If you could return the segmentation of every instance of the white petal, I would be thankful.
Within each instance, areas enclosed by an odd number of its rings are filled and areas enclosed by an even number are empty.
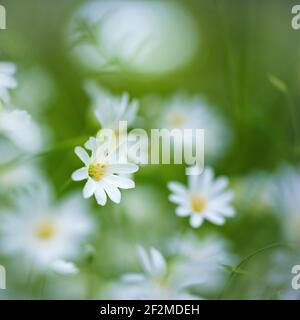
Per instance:
[[[202,215],[198,214],[192,214],[190,218],[190,224],[193,228],[197,228],[201,226],[203,222],[204,219]]]
[[[126,189],[130,189],[135,187],[135,185],[134,181],[128,178],[115,175],[110,175],[104,178],[104,179],[115,186],[119,188]]]
[[[75,151],[76,154],[85,165],[88,165],[90,161],[90,158],[86,151],[81,147],[77,147],[76,146]]]
[[[79,270],[75,264],[71,262],[62,260],[56,260],[51,264],[51,268],[55,273],[63,275],[75,275],[79,273]]]
[[[120,203],[121,199],[121,193],[119,189],[113,185],[108,183],[104,183],[106,182],[102,180],[102,184],[104,188],[104,189],[108,196],[112,201],[116,203]]]
[[[145,276],[143,274],[139,273],[131,273],[127,274],[124,274],[121,278],[122,281],[129,283],[139,283],[145,280]]]
[[[212,223],[216,224],[217,225],[223,225],[225,223],[225,219],[222,217],[216,214],[208,214],[210,215],[206,215],[206,219]]]
[[[137,172],[139,168],[137,165],[133,164],[110,164],[107,169],[109,171],[107,172],[117,173],[121,173],[128,174]]]
[[[220,195],[214,198],[214,201],[218,201],[219,203],[222,202],[224,203],[229,202],[233,199],[234,193],[230,191],[226,191],[228,192],[223,193]]]
[[[168,183],[168,186],[169,190],[173,192],[173,193],[177,193],[183,195],[185,195],[187,193],[187,189],[186,188],[183,184],[176,182],[172,182]]]
[[[210,194],[213,195],[217,194],[226,188],[228,184],[228,178],[226,177],[220,177],[213,183]]]
[[[85,167],[79,169],[74,172],[73,172],[72,176],[72,180],[75,181],[81,181],[88,178],[88,169]]]
[[[141,246],[139,244],[137,247],[137,251],[140,261],[141,262],[144,269],[147,273],[151,274],[152,269],[151,266],[150,260],[146,250]]]
[[[235,215],[235,209],[233,207],[227,206],[221,206],[223,205],[216,206],[218,205],[214,206],[215,205],[211,206],[212,210],[218,213],[227,217],[231,217]]]
[[[178,195],[172,194],[168,197],[169,201],[170,201],[176,204],[178,204],[183,205],[187,203],[187,202],[186,198]]]
[[[214,174],[212,169],[209,166],[207,169],[206,167],[203,173],[202,172],[201,183],[201,189],[204,191],[208,191],[211,185],[213,178]]]
[[[181,206],[180,206],[176,208],[176,215],[180,217],[185,217],[190,215],[191,214],[191,210],[189,208]]]
[[[91,197],[94,193],[96,188],[96,184],[95,181],[89,178],[86,183],[83,190],[83,197],[86,199]]]
[[[107,198],[106,194],[104,190],[101,186],[97,186],[95,193],[95,197],[98,204],[104,206],[106,203],[107,202]]]
[[[151,248],[150,251],[152,266],[153,266],[152,270],[154,273],[154,275],[161,276],[163,276],[166,272],[166,262],[164,258],[160,252],[156,249],[155,248]]]

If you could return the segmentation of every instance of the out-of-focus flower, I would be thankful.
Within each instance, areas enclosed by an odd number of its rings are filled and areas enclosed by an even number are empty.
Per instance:
[[[72,262],[61,260],[56,260],[58,261],[54,261],[51,265],[51,270],[58,274],[63,275],[77,275],[79,272],[79,270],[77,266]]]
[[[230,252],[230,246],[228,241],[217,235],[212,235],[202,239],[197,238],[194,234],[190,234],[186,236],[178,238],[172,242],[172,246],[171,250],[180,257],[173,266],[173,271],[180,283],[184,286],[191,286],[200,285],[201,292],[205,292],[218,289],[223,282],[226,272],[223,265],[233,265],[235,262],[235,257]]]
[[[91,232],[93,228],[93,223],[87,212],[87,209],[78,195],[73,195],[63,200],[58,205],[51,205],[49,197],[49,190],[42,187],[31,194],[20,195],[16,200],[16,207],[14,211],[8,212],[4,212],[1,216],[0,230],[1,242],[1,251],[6,254],[24,258],[27,263],[41,270],[48,270],[53,261],[76,258],[80,253],[80,245]]]
[[[111,288],[111,294],[113,299],[176,299],[198,299],[200,298],[190,294],[182,288],[181,288],[179,283],[170,274],[167,269],[167,264],[165,259],[157,249],[153,248],[146,250],[142,247],[138,246],[138,251],[139,259],[143,268],[143,273],[139,273],[127,274],[123,276],[121,282]]]
[[[108,129],[112,130],[113,139],[111,145],[112,150],[116,148],[123,149],[120,153],[124,154],[124,160],[128,159],[128,161],[136,163],[145,163],[147,159],[148,147],[147,141],[143,140],[146,137],[137,137],[137,133],[133,131],[128,132],[128,128],[132,127],[133,124],[137,117],[137,113],[139,105],[138,101],[134,99],[130,101],[128,93],[124,93],[120,96],[115,96],[92,81],[87,81],[85,87],[86,90],[92,101],[92,109],[101,127],[97,135],[97,139],[102,139],[104,131]],[[137,151],[134,144],[139,143],[139,151]],[[126,123],[126,127],[121,126]]]
[[[228,125],[221,115],[202,98],[198,96],[189,96],[183,93],[179,93],[162,103],[161,107],[163,111],[162,115],[159,121],[159,126],[163,128],[174,129],[176,128],[181,129],[205,129],[205,157],[210,161],[219,158],[226,150],[230,144],[232,134]],[[193,146],[195,144],[195,140],[191,139],[190,142]]]
[[[177,204],[176,213],[179,217],[183,217],[190,216],[190,223],[192,227],[196,228],[201,226],[205,219],[215,224],[220,225],[225,224],[225,217],[231,217],[236,213],[230,202],[233,198],[233,192],[225,190],[228,184],[228,179],[225,177],[221,177],[214,179],[214,173],[212,168],[207,167],[201,175],[192,175],[188,176],[188,187],[187,187],[180,183],[176,182],[171,182],[167,185],[172,193],[169,198],[171,202]]]
[[[189,62],[196,53],[199,42],[199,37],[196,24],[193,18],[182,6],[177,3],[166,1],[143,1],[130,0],[126,1],[93,1],[83,5],[73,19],[71,26],[71,35],[75,43],[74,50],[76,58],[89,68],[99,70],[105,67],[111,67],[146,73],[162,74],[179,69]]]
[[[125,163],[118,160],[117,150],[111,151],[107,150],[107,146],[100,145],[96,138],[90,138],[84,146],[91,151],[91,157],[82,147],[76,147],[75,152],[80,159],[85,165],[84,167],[75,171],[72,175],[72,179],[75,181],[87,180],[83,190],[83,194],[84,198],[89,198],[94,195],[98,204],[104,206],[107,201],[107,195],[114,203],[119,203],[121,200],[121,193],[119,189],[128,189],[136,187],[134,181],[121,175],[131,174],[138,170],[138,166],[131,163]]]
[[[289,166],[284,166],[286,167],[282,167],[274,177],[273,183],[268,196],[268,200],[273,209],[278,215],[282,223],[284,230],[286,238],[292,241],[296,241],[298,245],[300,242],[300,236],[299,232],[300,228],[300,199],[299,195],[300,185],[300,170]]]
[[[6,104],[10,102],[10,100],[9,89],[13,89],[17,87],[17,82],[14,76],[16,71],[16,67],[15,64],[8,62],[0,62],[0,103],[2,102]]]
[[[4,135],[9,139],[20,149],[25,152],[34,153],[40,150],[42,145],[41,133],[39,128],[37,124],[33,121],[31,117],[26,111],[15,109],[0,109],[0,134]]]
[[[97,119],[102,128],[108,129],[119,130],[119,121],[127,121],[128,128],[132,125],[134,120],[135,120],[139,105],[137,100],[134,99],[130,101],[128,93],[125,93],[119,97],[118,96],[114,96],[107,91],[102,88],[98,86],[93,82],[90,81],[86,83],[86,89],[92,101],[92,108]]]

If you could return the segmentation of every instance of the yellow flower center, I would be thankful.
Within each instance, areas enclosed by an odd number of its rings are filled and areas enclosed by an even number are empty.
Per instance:
[[[104,176],[105,172],[105,164],[97,163],[95,164],[90,164],[88,171],[89,176],[95,180],[98,181]]]
[[[181,114],[177,114],[173,115],[171,122],[173,127],[178,128],[179,126],[179,128],[183,126],[185,121],[185,119],[183,115]]]
[[[56,233],[56,229],[54,224],[53,221],[47,220],[49,221],[44,221],[37,226],[35,233],[36,237],[41,240],[49,240],[54,237]]]
[[[206,208],[207,202],[204,196],[202,195],[192,195],[191,202],[191,207],[194,212],[201,213]]]

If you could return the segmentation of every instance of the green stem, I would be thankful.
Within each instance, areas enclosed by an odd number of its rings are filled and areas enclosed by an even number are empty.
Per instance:
[[[276,248],[276,247],[287,246],[289,245],[282,243],[273,243],[273,244],[266,246],[257,250],[250,254],[240,261],[234,269],[235,270],[239,270],[244,264],[257,255],[265,251]],[[236,272],[232,271],[227,282],[226,283],[221,293],[219,294],[218,299],[218,300],[222,299],[223,296],[226,291],[232,282],[234,278],[237,274]]]

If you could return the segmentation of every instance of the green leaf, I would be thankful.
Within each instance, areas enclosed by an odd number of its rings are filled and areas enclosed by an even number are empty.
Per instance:
[[[249,274],[249,273],[245,271],[240,268],[237,268],[233,266],[225,264],[222,264],[222,265],[225,269],[231,273],[245,274],[243,275]]]
[[[280,79],[274,75],[270,74],[269,73],[268,78],[269,80],[272,85],[279,91],[283,93],[287,93],[288,89],[286,84]]]

